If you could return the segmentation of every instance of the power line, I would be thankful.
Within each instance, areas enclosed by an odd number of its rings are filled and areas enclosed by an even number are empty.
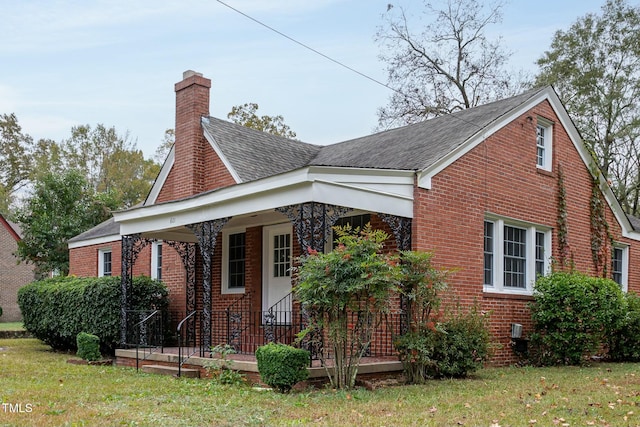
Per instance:
[[[336,64],[365,78],[379,85],[395,92],[406,98],[407,96],[405,93],[359,71],[301,42],[247,14],[235,8],[221,0],[216,0],[217,2],[250,20],[287,39],[297,44],[306,49],[311,51]],[[460,121],[474,126],[481,130],[482,127],[468,120],[458,117],[454,114],[449,114],[447,115],[455,118]]]
[[[388,85],[353,68],[337,60],[332,58],[325,54],[295,39],[268,25],[233,7],[221,0],[216,0],[221,4],[266,28],[295,43],[323,57],[328,60],[361,76],[373,82],[386,88],[399,93],[404,96],[404,94],[398,90],[389,86]]]

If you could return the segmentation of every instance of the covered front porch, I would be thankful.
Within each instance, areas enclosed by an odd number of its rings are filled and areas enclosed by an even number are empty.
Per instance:
[[[311,250],[323,251],[331,248],[333,225],[346,222],[356,226],[366,221],[376,228],[386,229],[392,237],[388,246],[390,250],[411,249],[411,230],[413,177],[403,173],[390,174],[384,182],[373,183],[360,171],[350,178],[351,184],[331,182],[319,179],[318,171],[307,170],[303,181],[254,182],[225,188],[179,201],[143,207],[115,214],[121,225],[122,243],[122,309],[121,340],[125,348],[134,349],[145,358],[159,357],[168,348],[176,348],[177,365],[189,364],[193,358],[211,358],[211,347],[228,344],[238,355],[252,356],[259,345],[271,342],[293,343],[307,324],[306,312],[292,297],[292,267],[297,257]],[[133,266],[142,247],[159,241],[176,252],[184,269],[183,281],[178,285],[175,277],[162,277],[173,293],[169,312],[152,311],[137,314],[129,311],[129,298]],[[402,304],[398,301],[397,308],[384,319],[377,319],[377,333],[367,353],[368,357],[394,357],[392,337],[403,329]],[[313,360],[330,360],[321,337],[308,337],[299,344],[310,350]],[[354,323],[360,321],[358,313],[352,313]],[[324,177],[337,171],[322,171]]]

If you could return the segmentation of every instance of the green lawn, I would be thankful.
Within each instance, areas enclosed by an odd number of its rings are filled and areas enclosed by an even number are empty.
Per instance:
[[[24,330],[23,323],[21,322],[6,322],[4,323],[0,323],[0,331],[20,331]]]
[[[151,426],[241,425],[396,426],[406,425],[423,426],[597,426],[640,425],[640,364],[600,364],[585,368],[497,368],[481,370],[473,379],[434,381],[422,386],[387,387],[372,392],[360,389],[348,393],[329,390],[310,390],[285,395],[243,387],[219,386],[208,380],[179,379],[143,373],[127,368],[74,365],[65,362],[72,356],[53,352],[35,339],[0,340],[0,392],[3,402],[0,412],[0,425],[49,426],[98,426],[128,425]]]

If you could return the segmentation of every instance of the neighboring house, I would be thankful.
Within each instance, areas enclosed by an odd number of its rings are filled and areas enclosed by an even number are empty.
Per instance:
[[[21,231],[18,225],[6,219],[0,214],[0,306],[3,310],[3,314],[0,318],[0,322],[11,322],[20,321],[22,317],[17,301],[17,295],[19,288],[31,282],[35,279],[35,270],[33,265],[24,262],[18,263],[18,260],[14,254],[17,251],[18,243],[21,239]]]
[[[599,221],[607,224],[614,243],[592,253],[592,160],[569,116],[551,86],[533,90],[514,97],[419,123],[328,146],[312,145],[267,134],[209,116],[210,80],[190,70],[176,86],[176,141],[146,201],[141,206],[115,213],[116,224],[106,225],[108,232],[93,229],[71,241],[71,274],[94,275],[123,272],[123,289],[126,301],[131,274],[150,274],[160,266],[161,276],[170,289],[171,309],[184,316],[195,310],[202,314],[201,332],[207,346],[224,341],[261,340],[260,333],[274,340],[273,325],[291,325],[298,316],[296,303],[291,300],[291,259],[311,249],[322,250],[330,246],[331,226],[339,222],[370,223],[393,236],[387,248],[435,251],[434,265],[455,271],[448,283],[464,306],[476,303],[490,313],[492,335],[501,345],[492,360],[498,365],[516,360],[511,344],[511,323],[523,324],[525,335],[532,329],[528,310],[535,276],[570,265],[588,274],[605,274],[615,279],[624,290],[640,291],[640,273],[630,265],[640,265],[638,221],[626,217],[606,182],[599,176],[595,197],[604,202]],[[250,308],[261,313],[252,321],[255,327],[228,325],[247,320],[239,313]],[[388,331],[382,331],[375,350],[391,347]],[[253,336],[244,337],[246,327]]]

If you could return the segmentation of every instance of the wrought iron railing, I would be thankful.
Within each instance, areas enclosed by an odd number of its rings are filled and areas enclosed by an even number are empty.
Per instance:
[[[183,319],[179,323],[176,329],[178,342],[178,376],[181,376],[182,367],[186,362],[189,359],[197,353],[198,353],[200,357],[204,357],[205,350],[203,344],[202,334],[199,333],[202,320],[202,311],[197,310],[190,313]]]
[[[135,346],[136,352],[136,369],[139,369],[139,362],[145,360],[152,354],[159,350],[163,353],[164,345],[164,328],[163,313],[159,310],[151,311],[128,311],[128,322],[137,322],[128,329],[128,337],[126,345],[130,347]]]

